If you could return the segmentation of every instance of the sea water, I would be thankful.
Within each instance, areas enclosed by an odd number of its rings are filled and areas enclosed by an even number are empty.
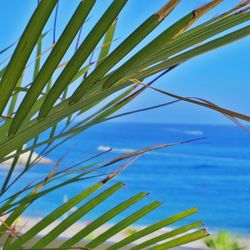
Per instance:
[[[136,222],[137,225],[145,225],[153,223],[189,208],[196,207],[200,210],[198,214],[190,217],[183,222],[172,225],[173,227],[198,220],[202,220],[207,228],[211,230],[228,230],[238,233],[250,234],[250,134],[236,126],[196,125],[156,124],[131,123],[106,123],[94,127],[75,137],[48,156],[55,162],[67,152],[60,166],[61,168],[67,167],[108,149],[112,148],[111,152],[99,158],[105,162],[124,154],[133,152],[135,150],[159,144],[183,142],[189,140],[198,139],[197,141],[173,146],[146,153],[138,158],[119,174],[109,185],[119,182],[126,183],[125,187],[109,198],[90,213],[83,217],[82,221],[91,221],[120,202],[142,191],[147,191],[151,194],[142,201],[114,218],[110,223],[118,221],[143,206],[154,200],[165,202],[160,208]],[[97,178],[82,181],[63,188],[59,191],[50,194],[43,198],[42,202],[35,202],[27,212],[27,215],[42,217],[55,208],[88,186],[105,177],[95,177]],[[47,172],[51,167],[38,165],[33,168],[29,174],[24,176],[20,183],[27,184],[37,179]],[[93,175],[110,171],[109,167],[101,172],[93,173]],[[100,159],[95,159],[91,162],[96,162]],[[13,185],[16,189],[21,186]],[[121,166],[122,162],[115,165]],[[87,162],[79,166],[87,165]],[[4,170],[0,170],[4,176]]]

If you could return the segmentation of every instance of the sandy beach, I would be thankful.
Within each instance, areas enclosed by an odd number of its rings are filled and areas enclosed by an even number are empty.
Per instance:
[[[16,223],[16,228],[21,234],[25,232],[34,225],[41,220],[41,218],[35,217],[20,217]],[[71,237],[91,222],[78,222],[69,228],[60,235],[60,240],[66,239]],[[110,238],[108,243],[120,241],[122,239],[128,236],[134,230],[139,230],[143,228],[142,226],[133,226],[132,228],[130,227],[117,234],[111,238]],[[193,249],[200,250],[207,249],[203,241],[204,240],[200,240],[195,242],[190,243],[180,248],[174,248],[177,250],[186,250]],[[90,235],[85,238],[86,240],[90,240],[94,238],[104,232],[112,226],[112,224],[106,224],[93,231]],[[171,230],[171,228],[165,228],[154,233],[147,237],[145,237],[132,243],[136,244],[141,243],[141,242],[156,236],[160,234]],[[250,237],[245,236],[238,239],[244,249],[250,249]],[[60,221],[58,220],[51,224],[37,236],[40,237],[47,234],[51,230],[58,225]]]

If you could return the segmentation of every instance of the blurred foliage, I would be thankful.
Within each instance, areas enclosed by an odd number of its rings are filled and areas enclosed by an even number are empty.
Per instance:
[[[218,235],[217,235],[213,237],[211,236],[205,239],[204,241],[207,247],[208,247],[215,250],[241,250],[245,249],[245,248],[241,246],[237,239],[234,238],[230,233],[226,232],[219,232]]]

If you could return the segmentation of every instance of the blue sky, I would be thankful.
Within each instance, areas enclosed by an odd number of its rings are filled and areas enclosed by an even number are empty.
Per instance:
[[[156,86],[179,95],[188,96],[194,96],[204,98],[224,107],[232,109],[249,115],[249,108],[250,101],[249,69],[250,61],[249,57],[250,41],[250,37],[240,41],[186,62],[178,68],[159,81]],[[207,110],[187,103],[179,103],[172,106],[161,109],[122,118],[121,121],[176,123],[195,123],[226,124],[230,123],[226,118],[216,112]],[[0,30],[1,37],[0,44],[0,50],[17,40],[36,5],[37,0],[15,0],[9,1],[5,0],[0,2],[1,13],[0,20],[1,21]],[[151,14],[158,10],[167,0],[157,0],[153,1],[143,0],[129,0],[119,19],[118,29],[116,34],[117,42],[121,41]],[[191,10],[199,6],[206,1],[196,0],[182,0],[181,4],[159,27],[159,29],[146,39],[143,44],[148,41],[170,24]],[[136,100],[123,110],[126,111],[162,103],[167,101],[166,97],[148,90]],[[61,0],[59,5],[58,34],[63,28],[63,26],[73,12],[79,0],[65,1],[67,0]],[[111,0],[99,0],[95,8],[91,18],[90,23],[95,21],[101,13],[101,11]],[[225,10],[239,1],[237,0],[226,1],[218,7],[207,17],[215,15],[224,9]],[[51,28],[51,21],[47,26]],[[1,56],[1,60],[5,57]]]

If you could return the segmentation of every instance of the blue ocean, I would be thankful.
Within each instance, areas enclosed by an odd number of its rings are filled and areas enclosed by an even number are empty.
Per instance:
[[[236,233],[250,234],[250,134],[236,126],[194,125],[127,123],[104,123],[88,130],[66,143],[48,156],[55,162],[67,151],[66,155],[60,167],[67,167],[101,152],[110,147],[114,150],[103,156],[102,160],[106,161],[137,149],[164,143],[173,143],[196,139],[200,140],[153,151],[146,153],[137,159],[113,180],[111,184],[117,182],[122,182],[126,184],[124,188],[108,199],[105,203],[100,205],[91,213],[82,218],[83,221],[92,220],[113,206],[139,192],[147,190],[151,194],[142,202],[114,219],[118,221],[125,215],[130,214],[134,209],[144,205],[153,200],[164,201],[163,205],[151,214],[136,222],[137,226],[149,224],[189,208],[195,207],[199,208],[199,213],[186,219],[186,223],[201,219],[209,230],[229,230]],[[43,216],[86,187],[104,177],[96,177],[85,181],[76,183],[64,188],[59,192],[52,193],[43,198],[43,202],[37,202],[27,211],[27,215],[36,216]],[[27,184],[48,171],[49,166],[36,165],[28,176],[24,176],[22,183]]]

